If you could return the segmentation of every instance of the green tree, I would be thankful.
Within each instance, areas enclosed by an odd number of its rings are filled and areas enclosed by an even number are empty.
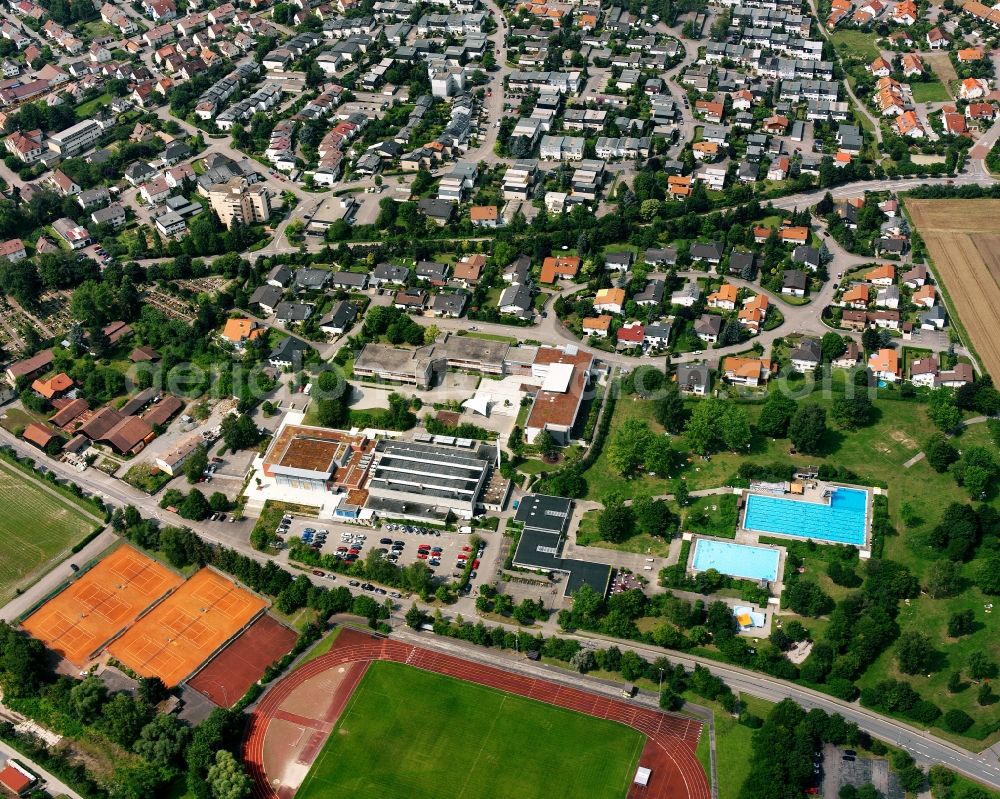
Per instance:
[[[178,513],[182,518],[197,521],[205,519],[211,512],[211,507],[208,501],[200,490],[193,488],[178,507]]]
[[[976,650],[971,653],[968,660],[967,670],[971,679],[976,680],[990,679],[997,675],[997,666],[982,650]]]
[[[915,674],[926,673],[934,658],[935,654],[931,640],[927,635],[917,631],[907,631],[900,636],[896,648],[896,658],[901,672],[908,674]]]
[[[654,411],[657,421],[668,431],[674,434],[680,433],[683,429],[686,416],[686,411],[682,397],[676,383],[668,382],[662,388],[659,395],[654,401]]]
[[[646,423],[637,419],[626,419],[615,432],[608,448],[608,461],[623,476],[628,476],[634,473],[645,461],[645,455],[654,435]]]
[[[952,638],[960,637],[972,633],[975,628],[975,616],[972,608],[952,613],[949,618],[947,626],[948,636]]]
[[[847,347],[844,337],[839,334],[832,332],[827,332],[821,339],[821,350],[824,363],[832,361],[844,353]]]
[[[707,399],[698,403],[695,407],[685,426],[684,434],[691,449],[698,454],[709,454],[717,448],[719,440],[718,429],[718,421],[725,411],[725,403],[716,399]]]
[[[631,507],[627,506],[618,498],[605,501],[605,507],[598,520],[598,530],[602,540],[613,542],[621,542],[632,536],[634,532],[635,520],[634,513]]]
[[[195,484],[199,482],[208,466],[208,460],[207,451],[204,446],[198,446],[188,457],[183,464],[184,472],[189,484]]]
[[[166,772],[171,773],[182,764],[182,757],[191,735],[190,729],[173,716],[158,712],[142,729],[133,746],[134,752]]]
[[[979,687],[977,691],[977,703],[981,706],[989,705],[993,703],[993,697],[991,685],[989,682],[983,682]]]
[[[101,713],[101,727],[108,736],[123,747],[130,748],[138,739],[142,730],[150,720],[152,715],[152,709],[144,702],[135,700],[126,693],[116,693],[103,707]]]
[[[206,780],[214,799],[244,799],[249,795],[251,788],[251,782],[243,767],[229,751],[221,750],[216,753],[215,762],[208,771]]]
[[[104,704],[107,700],[107,691],[102,681],[94,675],[90,675],[75,685],[70,692],[70,701],[72,712],[76,719],[85,724],[91,723],[97,719]]]
[[[417,607],[416,603],[413,603],[405,616],[405,620],[408,626],[415,630],[419,629],[426,622],[427,618],[426,614]]]
[[[719,435],[726,448],[732,451],[742,451],[748,448],[752,437],[749,419],[747,412],[742,406],[729,402],[719,420],[718,429]]]
[[[808,403],[799,407],[789,425],[789,437],[796,449],[804,454],[815,455],[821,453],[827,430],[825,409],[812,403]]]
[[[773,390],[767,396],[758,419],[757,426],[762,435],[781,439],[787,435],[788,427],[797,407],[795,401],[779,390]]]
[[[980,561],[976,573],[976,585],[985,593],[992,596],[1000,595],[1000,556],[992,556]]]
[[[951,464],[958,460],[959,455],[957,450],[942,434],[935,434],[924,446],[925,456],[930,466],[937,472],[945,472]]]
[[[233,451],[237,451],[253,447],[260,441],[261,435],[257,426],[252,417],[246,414],[229,414],[223,420],[221,426],[222,436],[227,447]]]
[[[871,421],[874,410],[871,401],[863,393],[852,397],[841,397],[835,400],[832,406],[831,414],[836,425],[843,429],[854,430],[868,425]]]
[[[543,429],[536,437],[534,443],[540,453],[545,457],[549,459],[555,458],[558,453],[558,446],[553,436],[547,429]]]
[[[928,594],[935,599],[952,596],[957,593],[961,585],[961,573],[959,564],[947,559],[941,559],[933,562],[928,569],[926,577],[926,586]]]
[[[939,390],[932,393],[927,408],[927,413],[933,424],[941,430],[946,432],[956,429],[962,422],[962,411],[955,405],[953,396],[944,390]]]

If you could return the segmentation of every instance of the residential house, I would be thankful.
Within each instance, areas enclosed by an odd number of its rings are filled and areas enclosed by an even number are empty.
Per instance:
[[[883,348],[869,356],[868,366],[876,379],[883,380],[887,382],[897,382],[901,377],[898,354],[896,350],[891,348]]]
[[[781,293],[784,294],[797,297],[804,297],[808,288],[808,277],[805,272],[798,270],[784,270]]]
[[[709,393],[711,378],[711,372],[707,364],[682,363],[677,365],[675,380],[681,393],[699,396],[705,396]]]
[[[764,386],[777,369],[770,359],[762,358],[754,358],[730,356],[724,359],[722,365],[722,373],[725,380],[733,384],[755,387]]]
[[[731,284],[725,283],[716,291],[708,295],[707,301],[708,307],[730,311],[735,310],[737,302],[738,292],[737,287]]]
[[[822,351],[819,340],[812,338],[803,338],[795,348],[789,353],[789,358],[792,366],[797,372],[804,373],[812,372],[822,361]]]
[[[723,317],[713,314],[703,314],[693,322],[693,329],[698,338],[707,343],[714,343],[718,340],[724,321]]]
[[[833,359],[831,365],[837,368],[852,369],[856,367],[861,358],[861,353],[857,343],[852,340],[847,343],[845,351],[840,355]]]
[[[626,298],[625,291],[620,288],[605,288],[599,290],[596,295],[593,306],[596,311],[606,312],[621,315]]]
[[[606,338],[609,333],[612,317],[606,313],[596,317],[587,317],[583,319],[581,325],[584,336],[593,336],[601,338]]]
[[[699,301],[702,295],[702,289],[696,281],[689,281],[678,291],[671,294],[671,304],[686,307],[690,307]]]

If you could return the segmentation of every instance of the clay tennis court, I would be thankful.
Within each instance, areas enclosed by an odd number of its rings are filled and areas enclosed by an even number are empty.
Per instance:
[[[653,770],[647,787],[631,786],[628,799],[711,799],[707,777],[694,752],[703,729],[697,720],[495,667],[345,628],[329,652],[305,664],[274,685],[263,697],[252,714],[243,747],[243,757],[254,783],[252,799],[291,799],[313,765],[371,661],[389,660],[627,725],[646,735],[646,743],[638,763]]]
[[[218,706],[228,708],[241,698],[253,683],[260,679],[267,667],[290,651],[297,638],[296,633],[265,613],[198,672],[188,683],[192,687]]]
[[[108,647],[110,654],[142,676],[159,676],[167,687],[176,686],[227,641],[265,609],[266,602],[209,568],[203,568]]]
[[[182,583],[183,579],[159,563],[129,546],[122,546],[108,555],[24,621],[22,627],[30,634],[77,666],[82,666],[108,642],[126,628],[154,603]]]

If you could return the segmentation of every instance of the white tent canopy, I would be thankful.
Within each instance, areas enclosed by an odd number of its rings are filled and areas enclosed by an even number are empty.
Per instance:
[[[486,395],[477,393],[474,397],[466,400],[462,403],[462,407],[484,416],[489,417],[489,410],[490,400]]]

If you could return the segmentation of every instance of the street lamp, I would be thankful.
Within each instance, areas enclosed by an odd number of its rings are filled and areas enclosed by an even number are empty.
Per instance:
[[[659,674],[658,693],[662,693],[662,681],[664,670],[662,667],[659,667]]]

